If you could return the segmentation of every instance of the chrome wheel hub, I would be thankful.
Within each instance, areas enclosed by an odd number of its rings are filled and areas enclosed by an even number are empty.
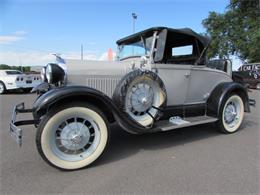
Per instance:
[[[94,121],[90,119],[85,119],[78,117],[74,117],[76,118],[71,118],[66,120],[59,125],[55,133],[54,147],[53,147],[57,155],[64,159],[69,160],[79,160],[89,155],[95,151],[97,147],[100,140],[100,133],[98,127]]]
[[[153,91],[152,87],[145,83],[140,83],[142,84],[138,84],[132,87],[132,90],[130,96],[130,102],[131,112],[138,115],[139,114],[146,113],[146,111],[152,107],[154,95],[153,96]]]
[[[236,120],[237,116],[237,110],[236,106],[234,102],[230,102],[226,107],[224,113],[224,118],[226,123],[229,124],[230,124]]]
[[[63,147],[69,150],[78,150],[80,149],[89,142],[90,135],[88,127],[83,124],[84,123],[79,122],[75,122],[69,123],[67,121],[67,123],[62,130],[60,134],[60,136],[62,147]]]
[[[78,135],[76,135],[72,137],[71,141],[75,144],[80,144],[82,140],[82,136]]]

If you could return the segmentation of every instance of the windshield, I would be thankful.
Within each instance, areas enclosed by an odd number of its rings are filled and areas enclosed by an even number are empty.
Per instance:
[[[6,74],[8,75],[12,75],[23,74],[19,71],[6,71]]]
[[[147,55],[151,54],[150,53],[151,48],[152,44],[153,36],[146,38],[132,43],[119,45],[119,51],[118,56],[119,60],[125,59],[131,57],[139,57]]]

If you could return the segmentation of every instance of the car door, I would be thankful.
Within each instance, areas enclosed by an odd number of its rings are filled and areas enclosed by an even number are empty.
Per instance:
[[[189,83],[187,91],[187,96],[185,104],[198,104],[205,103],[207,99],[212,91],[219,83],[224,82],[228,82],[232,81],[228,74],[220,70],[213,69],[209,68],[204,65],[192,65],[191,70],[191,74]]]
[[[191,73],[191,65],[175,64],[155,64],[155,70],[164,83],[167,93],[167,106],[172,106],[183,105],[185,102],[186,97]]]

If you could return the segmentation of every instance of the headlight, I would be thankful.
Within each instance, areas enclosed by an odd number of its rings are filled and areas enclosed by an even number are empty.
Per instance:
[[[41,78],[42,82],[45,82],[47,80],[46,75],[46,67],[43,67],[41,71]]]
[[[48,83],[52,83],[52,65],[50,64],[49,63],[46,67],[46,75],[45,73],[46,77]]]
[[[56,64],[48,64],[46,67],[45,71],[45,75],[48,83],[53,84],[64,83],[65,81],[66,74],[64,69],[63,68]]]

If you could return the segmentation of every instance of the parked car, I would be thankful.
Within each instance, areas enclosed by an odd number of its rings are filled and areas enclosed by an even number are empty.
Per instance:
[[[220,131],[227,134],[235,133],[239,128],[244,118],[244,112],[250,112],[250,102],[246,88],[239,83],[233,82],[230,73],[207,66],[206,57],[206,50],[209,44],[209,39],[196,33],[190,29],[174,29],[163,27],[154,27],[132,35],[117,41],[118,47],[118,60],[113,62],[73,60],[64,60],[57,56],[57,62],[48,64],[43,70],[42,76],[45,82],[34,89],[40,95],[33,104],[32,109],[26,109],[23,103],[16,105],[14,109],[10,126],[11,134],[20,145],[22,144],[22,130],[17,126],[27,124],[33,124],[37,127],[36,134],[36,143],[39,154],[50,165],[63,170],[73,170],[85,167],[91,164],[101,156],[108,144],[111,129],[110,124],[115,122],[127,132],[135,134],[140,134],[165,131],[207,123],[215,123]],[[16,114],[23,112],[33,112],[33,119],[28,121],[16,121]],[[220,64],[229,64],[222,60],[214,62],[218,68]],[[223,69],[228,71],[231,67]]]
[[[253,63],[251,64],[246,64],[241,66],[238,70],[233,72],[233,80],[236,80],[234,81],[239,82],[244,85],[248,85],[249,88],[256,89],[260,89],[260,63]]]
[[[25,92],[30,92],[32,88],[40,84],[41,82],[41,77],[37,75],[28,75],[24,74],[20,71],[16,70],[0,70],[0,94],[4,94],[6,91],[10,90],[21,89]]]

